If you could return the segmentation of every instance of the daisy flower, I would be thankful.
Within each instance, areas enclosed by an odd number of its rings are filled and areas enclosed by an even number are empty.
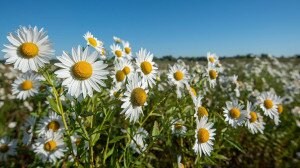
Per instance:
[[[263,92],[258,98],[258,103],[261,109],[263,110],[264,114],[272,119],[278,117],[278,106],[276,102],[276,95],[270,92]]]
[[[169,73],[167,75],[169,80],[171,84],[175,85],[179,88],[183,88],[186,83],[186,86],[189,78],[189,75],[186,69],[182,66],[178,64],[176,64],[171,67],[169,67]]]
[[[146,144],[145,143],[145,139],[148,135],[148,133],[145,129],[141,128],[139,128],[135,135],[134,134],[132,141],[131,139],[130,147],[135,151],[140,154],[145,151],[148,145]]]
[[[117,44],[113,44],[110,46],[112,54],[115,56],[115,59],[123,59],[124,54],[125,55],[123,51],[119,45]]]
[[[113,36],[113,41],[114,39],[115,43],[122,43],[122,40],[119,38],[115,36]]]
[[[105,60],[107,58],[106,53],[106,48],[105,50],[104,46],[100,52],[100,56],[101,60]]]
[[[214,65],[210,64],[206,70],[207,71],[206,75],[208,78],[208,82],[209,80],[210,87],[214,88],[216,84],[216,80],[218,76],[218,71],[216,67]]]
[[[106,60],[106,51],[104,47],[103,47],[100,52],[100,59],[102,60]]]
[[[49,115],[44,117],[39,121],[37,133],[38,131],[39,135],[45,134],[46,132],[50,130],[54,132],[64,132],[64,127],[61,116],[60,116],[53,112],[49,112]]]
[[[198,96],[195,100],[194,105],[195,103],[195,112],[194,117],[196,118],[200,118],[206,116],[206,117],[208,116],[208,112],[206,108],[202,105],[202,101],[203,97],[202,96]]]
[[[187,129],[186,126],[182,125],[185,123],[181,120],[183,119],[174,119],[171,121],[172,127],[171,125],[172,134],[176,136],[184,136],[186,132]]]
[[[198,118],[196,121],[197,123],[197,127],[195,131],[195,139],[196,137],[195,143],[193,147],[193,149],[195,153],[200,155],[201,158],[202,154],[210,156],[211,151],[213,150],[212,145],[213,147],[213,142],[215,134],[215,129],[212,129],[213,125],[213,123],[209,122],[207,117],[202,117],[199,122]]]
[[[73,152],[76,157],[77,155],[77,148],[80,144],[82,140],[82,137],[78,135],[77,134],[76,132],[74,135],[70,136],[72,144]]]
[[[0,161],[6,161],[8,156],[15,156],[17,154],[16,150],[17,144],[17,140],[10,140],[9,138],[5,136],[0,139]]]
[[[146,90],[146,83],[141,80],[137,73],[129,80],[129,81],[127,85],[126,86],[127,89],[125,93],[124,94],[124,98],[120,99],[124,102],[123,103],[121,107],[123,109],[121,113],[125,113],[126,119],[129,118],[130,118],[130,122],[134,122],[133,123],[137,122],[141,114],[143,114],[142,107],[147,105],[146,99],[147,101],[147,96],[148,90]]]
[[[109,92],[110,93],[110,97],[113,98],[119,98],[123,96],[121,95],[123,94],[119,93],[121,88],[119,88],[121,87],[116,85],[112,87]]]
[[[82,49],[79,45],[77,49],[73,48],[71,57],[68,53],[64,52],[62,56],[58,57],[58,60],[62,63],[56,63],[55,65],[61,68],[63,68],[55,72],[58,78],[63,78],[64,80],[61,85],[68,87],[68,93],[72,96],[78,97],[82,93],[84,99],[88,94],[91,98],[93,95],[93,89],[100,93],[101,89],[98,85],[105,86],[103,79],[107,79],[108,70],[105,70],[108,64],[105,64],[101,61],[96,61],[97,57],[97,53],[96,51],[91,54],[90,55],[87,47],[82,52]]]
[[[219,61],[219,57],[214,53],[212,53],[208,52],[207,55],[207,60],[209,64],[211,64],[216,65]]]
[[[37,139],[35,144],[33,145],[34,151],[42,160],[44,163],[48,161],[52,163],[54,163],[61,158],[65,156],[63,152],[67,151],[67,147],[64,142],[63,139],[62,134],[57,132],[47,131],[44,136],[41,137]]]
[[[118,63],[116,65],[117,69],[119,69],[123,71],[127,78],[133,77],[132,76],[134,73],[134,69],[133,65],[131,61],[126,59],[125,59],[118,61]]]
[[[114,85],[117,87],[121,87],[122,85],[123,84],[124,84],[126,80],[126,76],[123,70],[122,72],[122,69],[118,69],[120,68],[115,66],[115,69],[112,73],[111,77],[113,80]]]
[[[28,145],[31,143],[34,131],[34,129],[36,121],[36,117],[32,116],[31,116],[27,118],[24,124],[21,128],[22,132],[23,130],[23,135],[22,140],[23,144]]]
[[[124,50],[124,53],[128,60],[129,58],[129,60],[132,59],[131,57],[132,55],[131,46],[130,48],[130,43],[128,41],[124,42],[126,41],[122,42]]]
[[[189,86],[188,89],[189,92],[192,97],[196,97],[197,96],[197,92],[196,91],[193,87]]]
[[[248,101],[247,102],[247,109],[246,107],[247,115],[247,119],[245,123],[245,124],[251,133],[254,134],[259,133],[257,132],[263,133],[265,122],[264,124],[262,116],[255,110],[257,110],[255,105]]]
[[[40,78],[39,75],[31,72],[27,72],[15,80],[13,84],[12,85],[12,94],[17,96],[18,99],[22,99],[24,100],[28,98],[33,96],[39,92],[41,76]]]
[[[90,32],[88,32],[83,36],[86,41],[87,41],[87,45],[91,46],[97,50],[98,52],[102,52],[103,46],[103,42],[98,40],[98,39],[93,36]]]
[[[124,83],[125,83],[126,79],[130,78],[132,75],[134,70],[132,64],[130,60],[125,59],[123,60],[115,61],[115,70],[113,71],[113,75],[111,77],[113,78],[113,82],[120,86]]]
[[[46,33],[43,29],[38,30],[37,26],[33,28],[29,26],[30,27],[20,27],[16,32],[16,34],[9,33],[7,38],[11,44],[3,45],[6,47],[1,51],[5,52],[4,58],[7,58],[6,64],[14,64],[14,68],[23,71],[21,72],[26,72],[30,70],[37,71],[39,68],[44,66],[44,64],[48,63],[52,55],[54,55],[54,51]]]
[[[221,73],[225,70],[224,69],[221,63],[218,61],[218,63],[216,65],[217,71]]]
[[[283,110],[282,99],[280,96],[275,95],[275,101],[277,105],[277,109],[278,115],[274,117],[275,126],[276,124],[277,126],[280,122],[280,118],[279,120],[280,114],[282,114]]]
[[[244,105],[239,104],[237,100],[235,100],[231,102],[229,101],[226,102],[226,107],[223,107],[224,111],[225,122],[226,120],[232,127],[236,128],[236,126],[239,126],[243,124],[247,116],[247,112],[244,110],[242,110],[244,106]]]
[[[180,154],[179,156],[178,154],[177,159],[178,168],[184,168],[184,164],[182,163],[181,162],[182,158]]]
[[[70,135],[72,147],[74,155],[77,156],[78,156],[78,151],[79,146],[81,146],[82,145],[84,149],[84,150],[88,150],[89,149],[89,145],[88,141],[84,141],[82,137],[76,133],[74,133],[71,137]],[[74,159],[73,155],[70,155],[69,158],[72,163],[74,160]],[[79,154],[80,156],[81,154],[81,153]]]
[[[156,73],[157,75],[157,69],[156,65],[153,61],[153,54],[152,54],[145,49],[142,48],[137,54],[136,62],[137,68],[138,66],[137,72],[139,72],[141,73],[143,82],[146,82],[148,86],[152,88],[155,83]]]
[[[196,104],[197,94],[196,90],[187,83],[186,82],[186,87],[189,93],[190,94],[194,104]]]

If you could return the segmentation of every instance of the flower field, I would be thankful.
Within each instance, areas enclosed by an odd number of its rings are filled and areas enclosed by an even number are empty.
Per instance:
[[[136,48],[126,40],[114,37],[111,45],[98,39],[89,32],[82,36],[82,43],[55,55],[51,40],[43,29],[28,26],[21,28],[7,35],[7,42],[2,49],[4,60],[0,65],[0,167],[7,167],[166,167],[295,167],[300,166],[300,63],[299,57],[278,58],[270,56],[258,56],[221,58],[216,54],[208,52],[204,61],[189,61],[185,59],[170,61],[154,58],[155,52]]]

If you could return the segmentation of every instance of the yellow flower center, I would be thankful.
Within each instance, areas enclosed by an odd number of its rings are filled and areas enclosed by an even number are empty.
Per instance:
[[[131,94],[131,102],[133,106],[143,106],[146,101],[147,97],[145,90],[141,88],[137,88],[133,89],[133,90]]]
[[[130,54],[131,50],[131,48],[127,47],[125,47],[125,52],[126,54]]]
[[[101,55],[105,55],[106,53],[105,48],[102,48]]]
[[[94,47],[98,46],[97,45],[97,41],[93,38],[88,38],[88,40],[89,44],[90,44]]]
[[[230,111],[230,116],[235,119],[239,118],[240,116],[240,110],[236,108],[232,108]]]
[[[38,55],[39,51],[39,49],[37,45],[31,42],[25,42],[27,43],[23,43],[20,47],[20,52],[22,55],[24,57],[30,59],[28,58],[33,58]]]
[[[44,149],[49,152],[50,152],[54,151],[57,147],[57,145],[55,141],[53,140],[51,140],[47,142],[44,144]]]
[[[257,120],[257,116],[256,112],[252,112],[254,111],[250,112],[250,118],[251,116],[250,121],[251,123],[255,122]]]
[[[283,111],[283,106],[284,105],[280,104],[278,106],[278,112],[280,115]]]
[[[113,93],[112,93],[115,98],[121,98],[123,95],[123,93],[118,91],[113,91]]]
[[[199,108],[198,106],[198,111],[197,111],[199,116],[201,117],[206,116],[208,116],[208,113],[205,107],[201,106]]]
[[[218,75],[216,71],[217,70],[210,70],[209,73],[210,78],[212,79],[216,79]]]
[[[117,71],[115,76],[117,81],[120,82],[122,82],[125,78],[125,73],[121,70],[119,70]]]
[[[92,76],[93,70],[92,65],[89,63],[85,61],[81,61],[77,62],[77,63],[73,65],[72,71],[75,77],[80,80],[84,80],[90,78]]]
[[[81,138],[77,138],[75,141],[76,146],[79,146],[81,142]]]
[[[125,66],[122,71],[126,74],[124,75],[128,75],[130,72],[131,71],[129,67],[127,66]]]
[[[215,62],[215,58],[211,56],[210,55],[209,60],[212,64],[213,63]]]
[[[209,134],[208,130],[204,128],[200,128],[198,131],[198,142],[200,143],[204,143],[208,141],[209,139]]]
[[[175,79],[175,80],[179,81],[183,79],[184,75],[181,71],[176,71],[173,75]]]
[[[190,86],[190,90],[195,97],[197,94],[195,89],[191,87]]]
[[[273,101],[269,99],[267,99],[264,101],[264,105],[266,109],[271,109],[273,106]]]
[[[6,144],[1,144],[0,147],[0,153],[5,153],[9,150],[9,146]]]
[[[114,97],[118,97],[118,92],[116,91],[113,92]]]
[[[116,50],[115,53],[116,56],[120,58],[121,56],[122,58],[122,51],[118,50]]]
[[[31,80],[25,80],[21,85],[22,90],[25,90],[23,91],[29,90],[33,88],[33,84]]]
[[[54,132],[56,132],[60,127],[60,125],[58,121],[53,121],[49,122],[47,126],[50,131],[50,129]]]
[[[181,122],[177,122],[177,124],[176,122],[174,126],[176,130],[178,130],[182,129],[183,124]]]
[[[146,61],[142,62],[140,66],[141,66],[141,69],[144,74],[147,75],[150,73],[151,73],[152,69],[152,67],[151,63],[147,62],[149,61]]]

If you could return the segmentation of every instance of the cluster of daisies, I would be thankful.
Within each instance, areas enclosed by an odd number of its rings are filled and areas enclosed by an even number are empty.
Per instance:
[[[155,87],[161,88],[158,82],[161,76],[157,64],[153,61],[154,55],[150,52],[142,48],[134,54],[129,42],[113,36],[114,42],[110,47],[110,51],[106,50],[103,42],[95,37],[88,31],[83,37],[86,41],[87,46],[80,46],[72,48],[70,52],[63,51],[62,55],[57,57],[58,62],[54,64],[57,68],[54,73],[63,87],[67,92],[68,96],[80,99],[84,99],[88,97],[93,97],[94,92],[100,92],[107,87],[108,80],[112,82],[109,84],[111,97],[121,100],[121,112],[129,122],[133,124],[139,122],[144,110],[150,95],[151,89]],[[6,64],[13,64],[15,69],[21,70],[23,74],[15,80],[12,86],[12,92],[19,99],[24,100],[39,93],[41,86],[41,82],[45,80],[39,72],[50,60],[54,53],[52,46],[45,31],[36,27],[20,27],[14,34],[10,33],[7,37],[10,43],[1,51],[5,52]],[[23,134],[23,144],[28,146],[40,157],[43,162],[55,162],[65,156],[68,148],[64,141],[65,133],[65,127],[63,122],[61,116],[49,110],[48,115],[41,118],[29,117],[22,128]],[[178,99],[182,98],[186,90],[190,95],[195,108],[195,143],[193,147],[196,154],[203,155],[210,155],[213,148],[215,131],[213,122],[209,121],[209,112],[203,104],[201,100],[205,97],[205,93],[197,93],[193,86],[192,82],[196,77],[190,75],[187,66],[178,62],[169,68],[167,75],[167,86],[173,87]],[[257,107],[259,106],[261,110],[267,116],[274,120],[276,125],[280,122],[279,115],[283,110],[281,98],[270,92],[266,92],[261,94],[254,103],[247,101],[247,105],[245,109],[243,104],[237,100],[230,102],[226,102],[226,107],[224,107],[224,116],[229,125],[235,128],[238,126],[246,125],[249,129],[251,133],[263,133],[265,123],[262,118]],[[223,68],[217,55],[212,53],[207,53],[207,65],[202,75],[206,85],[212,89],[216,86],[219,75],[223,72]],[[137,153],[141,153],[147,149],[146,139],[149,133],[143,128],[138,128],[133,137],[130,145]],[[0,160],[6,160],[9,155],[16,155],[16,140],[9,140],[6,136],[0,140]],[[185,136],[187,128],[184,124],[184,119],[176,118],[172,118],[170,125],[172,133],[176,136]],[[75,134],[71,136],[72,151],[67,154],[72,158],[77,155],[77,146],[82,141],[79,135]],[[113,66],[108,65],[108,56],[112,56]],[[237,77],[233,77],[236,84]],[[236,88],[238,91],[238,84]]]
[[[242,102],[235,98],[233,101],[226,101],[226,107],[223,107],[223,111],[224,119],[228,124],[234,128],[236,128],[239,126],[246,126],[252,134],[262,133],[265,127],[265,123],[261,114],[262,113],[274,121],[275,125],[278,125],[280,121],[279,116],[283,111],[282,97],[278,96],[273,92],[269,91],[260,93],[253,102],[247,101],[245,107]],[[189,91],[191,96],[194,103],[195,114],[194,115],[196,123],[195,138],[196,140],[193,148],[195,152],[201,156],[202,154],[209,155],[213,149],[212,147],[215,133],[215,129],[213,127],[213,123],[208,121],[209,117],[208,111],[201,101],[204,97],[205,93],[202,93],[202,95],[197,96],[197,92],[190,86],[188,80],[182,83],[178,83],[178,79],[182,78],[177,76],[187,76],[187,74],[183,75],[178,73],[174,68],[180,69],[184,67],[175,66],[170,69],[174,75],[170,74],[167,76],[175,83],[177,88],[184,87],[183,84]],[[207,75],[210,86],[213,87],[216,85],[216,79],[219,73],[223,71],[222,67],[218,58],[215,54],[208,53],[207,58],[208,62]],[[183,136],[186,134],[187,130],[182,119],[176,119],[171,120],[172,128],[171,126],[172,132],[175,136]],[[231,80],[236,85],[234,89],[236,93],[239,87],[236,74],[234,75]],[[182,97],[180,91],[176,91],[178,92],[178,97]],[[236,94],[236,97],[239,97],[239,94]]]
[[[49,115],[41,118],[37,122],[37,118],[33,116],[29,116],[21,128],[23,134],[22,139],[22,144],[33,150],[41,159],[44,162],[48,161],[51,162],[56,162],[56,160],[65,156],[63,152],[68,151],[63,139],[64,127],[60,116],[53,112],[50,112]],[[8,156],[13,156],[17,155],[17,140],[11,140],[7,137],[5,137],[0,139],[0,161],[6,161]]]

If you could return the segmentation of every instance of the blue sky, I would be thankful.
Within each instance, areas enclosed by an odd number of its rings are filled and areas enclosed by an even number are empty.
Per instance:
[[[112,43],[112,36],[115,35],[131,42],[134,52],[141,47],[147,48],[157,56],[169,55],[180,56],[197,56],[204,55],[209,51],[215,52],[219,55],[224,56],[228,56],[251,53],[257,54],[262,53],[270,53],[278,56],[300,54],[300,14],[299,10],[300,4],[300,0],[205,0],[201,1],[173,0],[138,0],[118,1],[114,0],[108,1],[64,1],[53,0],[44,2],[31,0],[24,1],[0,0],[0,45],[8,43],[6,36],[8,32],[13,32],[21,25],[29,25],[43,27],[47,30],[56,51],[55,55],[61,55],[63,50],[70,51],[72,47],[79,45],[84,45],[85,41],[82,37],[86,31],[91,31],[95,36],[104,41],[106,48]]]

